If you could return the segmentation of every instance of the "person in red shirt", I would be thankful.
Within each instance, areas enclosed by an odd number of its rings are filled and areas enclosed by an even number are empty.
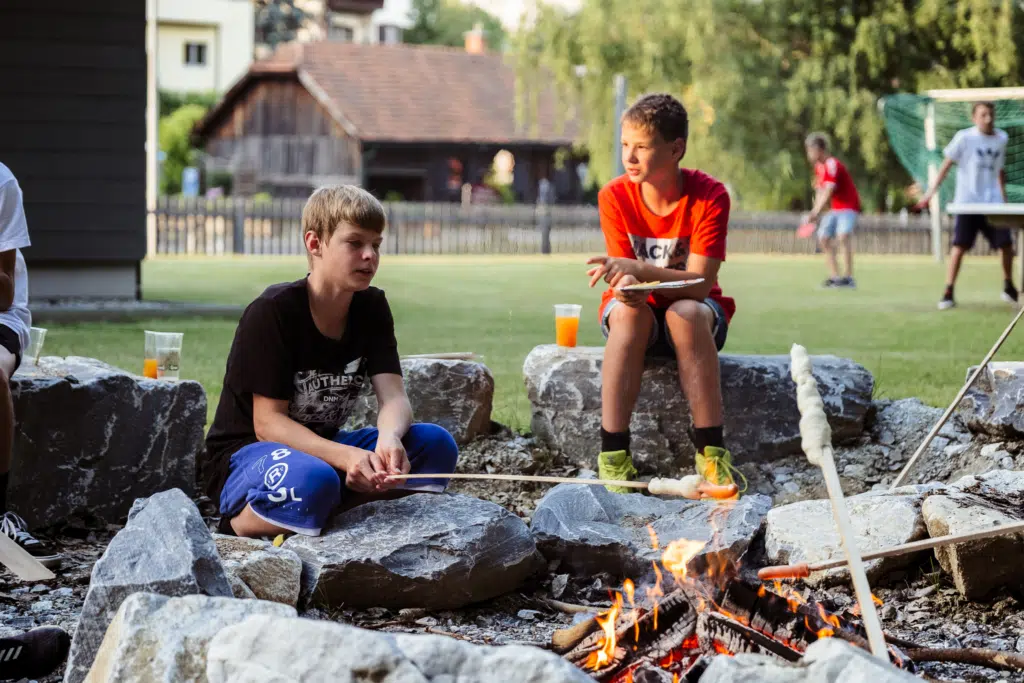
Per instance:
[[[809,222],[819,222],[818,237],[830,271],[830,276],[823,284],[826,288],[843,287],[856,288],[852,273],[852,236],[861,208],[860,198],[852,178],[843,163],[829,154],[827,137],[821,133],[812,133],[805,142],[807,157],[814,166],[817,196],[815,204],[808,218]],[[847,275],[840,277],[836,257],[836,241],[844,254]],[[831,201],[831,210],[823,217],[822,213]]]
[[[680,386],[691,408],[697,472],[714,484],[733,484],[732,456],[723,444],[723,415],[718,352],[723,348],[735,307],[734,299],[724,296],[718,282],[718,272],[726,254],[726,238],[731,202],[724,184],[704,172],[680,167],[688,141],[688,115],[681,102],[667,94],[650,94],[639,99],[622,116],[621,152],[625,173],[606,184],[598,194],[599,214],[608,254],[588,259],[591,288],[603,278],[611,287],[602,294],[599,320],[606,339],[602,369],[602,415],[599,471],[602,479],[632,480],[637,474],[630,448],[630,423],[647,355],[673,355],[678,361]],[[645,282],[700,279],[704,281],[685,288],[643,292],[622,291],[623,286]],[[608,486],[613,492],[626,493],[636,489]]]

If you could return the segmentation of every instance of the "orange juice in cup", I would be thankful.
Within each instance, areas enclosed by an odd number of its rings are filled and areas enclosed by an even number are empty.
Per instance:
[[[564,347],[575,347],[577,344],[577,336],[579,325],[581,306],[574,304],[559,304],[555,306],[555,319],[556,345]]]
[[[158,361],[154,358],[144,358],[143,377],[154,379],[158,379]]]

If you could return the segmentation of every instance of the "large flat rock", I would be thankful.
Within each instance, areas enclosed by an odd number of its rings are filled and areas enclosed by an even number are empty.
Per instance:
[[[207,649],[210,640],[223,628],[243,621],[253,614],[284,618],[297,616],[294,608],[272,602],[194,595],[171,598],[161,595],[139,592],[125,599],[107,630],[85,683],[130,683],[138,681],[149,683],[206,683]]]
[[[835,523],[830,500],[809,500],[774,508],[767,514],[765,544],[768,560],[773,564],[811,563],[845,558],[845,554]],[[892,492],[870,492],[846,498],[847,509],[855,532],[858,549],[862,554],[926,538],[927,534],[921,510],[925,495],[935,487],[907,486]],[[882,582],[893,572],[911,564],[928,551],[870,560],[864,563],[868,579],[874,584]],[[849,569],[844,566],[812,573],[806,580],[810,584],[832,585],[850,581]]]
[[[303,603],[307,606],[356,608],[365,607],[451,609],[492,598],[518,588],[526,578],[544,566],[526,523],[499,505],[462,495],[417,493],[397,500],[369,502],[339,515],[320,537],[292,535],[282,547],[295,551],[303,561]]]
[[[990,362],[965,395],[958,409],[961,416],[972,431],[1001,438],[1018,439],[1024,438],[1024,362]],[[976,366],[968,369],[967,379],[975,372]]]
[[[433,423],[445,428],[461,446],[479,436],[490,433],[495,382],[490,370],[482,363],[461,360],[406,358],[401,361],[403,376],[415,421],[423,423]],[[368,383],[367,388],[358,399],[346,424],[347,430],[376,425],[377,402]]]
[[[602,347],[561,348],[553,344],[535,347],[525,359],[523,370],[532,410],[531,426],[538,439],[582,465],[594,468],[600,445]],[[796,403],[796,388],[790,376],[790,356],[752,356],[724,354],[720,357],[725,439],[737,462],[768,461],[800,452],[799,413]],[[672,476],[681,468],[692,467],[695,450],[689,435],[692,423],[688,405],[680,388],[675,360],[651,360],[647,364],[638,401],[630,425],[633,441],[634,461],[641,474]],[[813,368],[836,444],[860,435],[871,404],[873,377],[864,367],[849,360],[828,356],[813,356]]]
[[[33,527],[58,523],[80,509],[120,523],[135,499],[175,487],[192,496],[195,485],[195,459],[202,448],[208,401],[202,386],[194,381],[149,380],[87,357],[42,357],[38,366],[25,362],[11,380],[16,420],[13,461],[10,476],[9,505]]]
[[[130,512],[126,526],[117,533],[93,568],[91,579],[72,644],[64,679],[64,683],[80,683],[88,673],[109,626],[124,600],[133,593],[146,592],[172,597],[196,594],[217,597],[232,597],[232,591],[219,558],[213,538],[194,503],[182,491],[174,489],[137,501]]]
[[[952,484],[944,494],[931,496],[925,501],[922,510],[930,537],[969,533],[1024,520],[1024,472],[997,470],[977,476],[967,476]],[[950,574],[957,589],[967,599],[984,599],[1000,587],[1007,586],[1019,591],[1024,589],[1024,532],[938,547],[934,552],[943,570]]]
[[[616,577],[637,579],[652,571],[652,562],[660,562],[667,546],[673,541],[682,539],[708,542],[693,559],[695,571],[709,563],[709,555],[715,555],[716,560],[736,560],[744,553],[771,506],[771,499],[762,495],[743,496],[739,501],[715,502],[662,498],[640,494],[615,494],[601,486],[568,484],[558,484],[541,500],[532,518],[531,527],[539,549],[549,561],[560,560],[562,568],[580,577],[606,571]],[[657,548],[651,536],[650,530],[656,534]]]
[[[295,607],[298,603],[301,582],[302,562],[295,552],[285,548],[276,547],[269,541],[218,534],[214,534],[216,546],[236,598],[267,600]]]
[[[557,655],[535,647],[516,645],[497,647],[472,644],[444,636],[381,633],[330,622],[303,619],[254,616],[241,623],[223,628],[211,641],[208,653],[207,676],[209,683],[324,683],[376,681],[390,683],[487,683],[500,680],[521,683],[588,683],[594,680]]]

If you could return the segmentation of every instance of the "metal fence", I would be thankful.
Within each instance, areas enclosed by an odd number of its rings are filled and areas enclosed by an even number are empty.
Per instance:
[[[382,251],[389,254],[508,254],[604,252],[605,247],[596,206],[476,205],[395,202],[384,204],[389,219]],[[304,199],[218,199],[161,197],[156,208],[156,249],[158,254],[253,254],[258,255],[305,254],[300,223]],[[734,212],[729,220],[728,253],[769,253],[790,254],[815,253],[815,241],[795,235],[802,214],[789,212]],[[901,216],[889,214],[865,214],[860,217],[856,233],[857,253],[894,254],[931,254],[929,220],[924,216]],[[945,234],[946,249],[952,236],[948,219]],[[989,246],[980,238],[977,246],[985,254]]]

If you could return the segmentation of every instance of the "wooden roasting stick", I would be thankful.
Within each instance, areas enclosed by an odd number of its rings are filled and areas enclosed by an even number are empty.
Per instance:
[[[811,368],[811,361],[804,347],[793,343],[791,351],[791,376],[797,386],[797,404],[801,417],[800,422],[801,446],[810,463],[821,468],[831,502],[834,518],[847,559],[864,626],[873,655],[888,663],[889,657],[884,636],[859,551],[833,458],[830,428]]]
[[[953,401],[933,427],[895,480],[890,489],[893,490],[901,486],[912,468],[925,451],[931,442],[951,416],[977,378],[986,368],[989,362],[1003,343],[1024,313],[1024,306],[1022,306],[1016,315],[1005,329],[1002,334],[961,389]]]
[[[870,560],[901,555],[953,544],[967,542],[1000,535],[1024,532],[1024,521],[1002,525],[980,531],[937,537],[895,546],[877,551],[867,553],[862,556],[862,560]],[[795,578],[805,578],[813,572],[844,566],[848,563],[843,559],[765,567],[758,571],[758,576],[761,580]]]
[[[54,579],[55,575],[28,552],[4,533],[0,533],[0,562],[9,569],[20,579],[24,581],[37,581]]]
[[[605,486],[610,485],[642,489],[646,489],[653,495],[663,495],[676,496],[692,499],[710,498],[723,500],[732,498],[738,491],[737,484],[715,485],[705,480],[699,475],[691,475],[678,479],[668,479],[654,478],[649,482],[614,480],[586,479],[532,475],[470,474],[414,474],[392,475],[388,479],[400,480],[419,479],[467,479],[576,484]]]

